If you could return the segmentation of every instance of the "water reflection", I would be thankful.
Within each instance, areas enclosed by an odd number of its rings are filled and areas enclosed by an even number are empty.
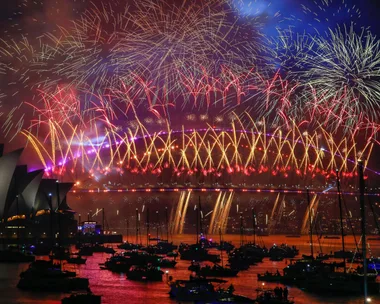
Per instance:
[[[95,253],[92,257],[88,257],[86,265],[64,265],[67,270],[77,270],[80,276],[89,277],[91,289],[94,293],[102,295],[102,303],[108,304],[119,303],[177,303],[170,299],[168,294],[169,288],[166,283],[167,275],[163,276],[163,282],[153,282],[145,283],[127,280],[125,274],[118,274],[105,270],[100,270],[99,263],[103,263],[109,255],[104,253]],[[21,291],[16,288],[20,272],[27,268],[29,264],[0,264],[0,303],[40,304],[58,304],[64,295],[49,293],[34,293]],[[279,262],[270,261],[266,258],[263,262],[255,266],[251,266],[249,270],[240,272],[237,278],[228,278],[229,283],[234,285],[236,293],[253,298],[256,296],[256,288],[260,287],[262,283],[257,281],[257,274],[267,270],[272,271],[281,270],[289,263],[289,259]],[[307,293],[297,288],[288,286],[290,297],[295,297],[295,304],[324,303],[336,304],[340,303],[355,304],[364,303],[359,294],[358,297],[322,297],[318,295]],[[300,248],[300,254],[309,254],[310,249],[307,236],[299,238],[288,238],[284,236],[268,236],[260,239],[268,248],[275,243],[287,243],[291,245],[295,245]],[[174,269],[167,269],[174,279],[189,279],[190,271],[188,271],[189,261],[182,261],[178,259],[178,263]],[[315,252],[322,250],[326,253],[340,249],[340,240],[321,239],[321,244],[315,246]],[[175,243],[185,242],[190,243],[195,241],[195,235],[183,235],[172,238]],[[374,241],[370,244],[372,255],[380,256],[380,241]],[[238,235],[225,235],[224,239],[238,245],[240,240]],[[346,242],[348,250],[355,250],[353,237],[347,237]],[[279,285],[275,283],[265,283],[265,287],[273,288]],[[380,296],[374,297],[372,303],[380,303]],[[217,240],[219,236],[210,236]],[[225,260],[227,254],[223,254]]]

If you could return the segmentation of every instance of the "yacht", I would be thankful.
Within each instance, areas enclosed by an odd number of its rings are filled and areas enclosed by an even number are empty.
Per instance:
[[[87,260],[86,258],[83,258],[79,255],[72,255],[67,259],[67,263],[71,264],[75,264],[79,265],[81,264],[85,264]]]
[[[199,268],[196,272],[199,276],[206,277],[236,277],[239,271],[239,270],[228,268],[230,267],[224,267],[220,265],[216,264],[215,263],[212,267],[208,265]]]
[[[221,260],[219,255],[215,254],[210,254],[207,249],[203,248],[200,244],[187,245],[181,244],[179,248],[179,252],[182,260],[186,260],[205,261],[209,261],[215,263],[220,262]]]
[[[159,269],[161,268],[151,265],[148,265],[144,266],[132,266],[127,273],[127,279],[133,280],[144,281],[162,281],[162,276],[164,272]]]
[[[61,304],[101,304],[101,296],[99,295],[95,295],[90,292],[86,293],[79,293],[71,294],[70,296],[66,297],[61,300]]]
[[[65,271],[61,270],[60,265],[55,264],[51,261],[38,260],[30,264],[28,269],[20,274],[20,280],[17,287],[24,290],[37,291],[65,292],[69,292],[73,290],[88,290],[89,282],[87,278],[77,278],[75,272]]]
[[[218,284],[222,284],[228,281],[217,279],[207,279],[197,277],[199,278],[193,278],[189,280],[180,280],[172,281],[170,277],[168,283],[170,287],[169,295],[177,301],[212,303],[255,303],[254,300],[238,295],[234,295],[234,289],[232,285],[228,288],[224,289],[219,286],[216,289],[212,283]]]

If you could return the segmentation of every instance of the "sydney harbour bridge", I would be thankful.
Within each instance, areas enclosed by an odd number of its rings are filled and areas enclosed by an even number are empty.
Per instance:
[[[343,137],[339,142],[334,135],[320,128],[310,132],[295,127],[285,130],[278,128],[267,130],[261,122],[252,123],[250,128],[241,129],[238,120],[228,128],[208,125],[204,128],[161,129],[151,133],[142,123],[124,132],[110,133],[95,142],[88,140],[86,145],[79,144],[74,139],[70,145],[60,147],[60,157],[53,158],[48,149],[39,149],[41,160],[46,164],[45,176],[62,180],[74,180],[75,184],[69,196],[78,212],[89,213],[95,220],[102,208],[106,207],[115,227],[123,229],[128,218],[136,217],[134,209],[138,208],[138,216],[141,221],[148,209],[160,211],[162,215],[155,221],[163,223],[166,216],[171,224],[170,229],[173,234],[192,232],[195,222],[193,210],[201,203],[205,229],[210,234],[217,233],[219,228],[225,232],[238,232],[242,218],[247,231],[251,229],[254,216],[261,233],[307,233],[310,226],[309,213],[313,216],[312,225],[322,233],[335,233],[338,228],[338,196],[344,197],[347,228],[358,220],[360,212],[357,200],[357,162],[360,158],[369,159],[373,146],[370,142],[364,143]],[[378,189],[369,187],[368,199],[375,203]],[[366,167],[366,178],[377,179],[379,173]],[[337,178],[342,186],[337,190]],[[371,229],[375,232],[376,224],[372,223]],[[164,208],[168,210],[168,215],[164,215]],[[307,200],[307,190],[310,194]]]

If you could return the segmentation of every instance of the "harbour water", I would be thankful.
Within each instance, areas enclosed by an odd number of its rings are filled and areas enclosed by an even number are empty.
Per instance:
[[[96,294],[102,295],[102,303],[106,304],[137,303],[177,303],[169,298],[168,291],[167,279],[170,275],[175,279],[188,279],[190,274],[188,268],[189,262],[178,259],[178,263],[174,269],[166,269],[170,272],[163,277],[163,282],[146,283],[127,280],[125,274],[118,274],[105,270],[100,270],[99,263],[103,263],[109,255],[104,253],[94,253],[93,257],[88,257],[86,264],[77,266],[64,264],[64,268],[70,270],[75,269],[81,277],[89,277],[91,290]],[[65,294],[47,293],[36,293],[22,291],[16,288],[20,272],[27,268],[29,264],[0,264],[0,303],[13,304],[58,304]],[[255,266],[251,266],[249,270],[240,272],[237,278],[228,278],[228,283],[223,287],[227,287],[231,282],[234,286],[235,293],[254,298],[258,287],[263,287],[261,282],[257,282],[257,274],[267,271],[274,271],[278,269],[280,273],[289,261],[273,262],[266,258],[263,262]],[[362,295],[346,297],[342,296],[338,297],[325,296],[309,293],[292,286],[288,286],[289,296],[294,298],[296,304],[323,303],[336,304],[340,303],[355,304],[363,303]],[[279,235],[259,237],[260,244],[265,244],[268,248],[274,244],[286,243],[300,248],[300,255],[310,253],[309,240],[308,236],[296,237],[288,237]],[[320,246],[315,237],[314,251],[319,252],[321,248],[324,253],[340,250],[340,240],[322,238]],[[180,235],[173,238],[174,243],[193,243],[196,235]],[[380,256],[380,241],[369,241],[370,251],[373,256]],[[235,245],[239,245],[240,239],[239,235],[224,235],[223,240],[230,241]],[[346,249],[355,251],[354,238],[347,236],[346,241]],[[265,283],[265,288],[273,288],[279,285],[275,283]],[[373,303],[380,303],[380,295],[371,297]],[[216,242],[220,241],[218,236],[214,236]],[[246,238],[251,241],[251,236]],[[129,241],[134,241],[130,237]]]

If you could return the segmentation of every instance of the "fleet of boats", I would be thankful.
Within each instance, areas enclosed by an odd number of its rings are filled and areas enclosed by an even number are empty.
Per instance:
[[[285,244],[274,244],[270,248],[256,242],[255,223],[253,225],[253,242],[244,242],[242,234],[239,247],[223,240],[220,232],[220,243],[207,239],[198,225],[202,226],[201,214],[197,220],[197,238],[194,244],[181,244],[177,246],[167,240],[152,239],[148,233],[146,246],[125,242],[117,246],[117,251],[112,247],[108,247],[101,244],[76,244],[77,252],[71,252],[68,247],[58,245],[51,247],[49,254],[43,245],[39,251],[49,255],[49,259],[36,259],[33,253],[33,246],[19,246],[0,251],[0,262],[13,263],[30,263],[29,268],[20,274],[20,279],[17,285],[19,289],[33,291],[66,292],[80,291],[84,293],[74,293],[62,300],[62,304],[81,303],[101,304],[101,296],[92,294],[89,288],[89,279],[78,277],[76,272],[63,270],[62,261],[75,264],[86,264],[86,259],[81,256],[90,256],[96,253],[106,253],[111,255],[99,266],[102,269],[125,274],[126,279],[145,282],[152,281],[162,281],[165,273],[170,296],[178,301],[190,301],[202,303],[245,303],[268,304],[293,304],[295,299],[289,298],[287,288],[276,287],[274,290],[265,288],[257,289],[256,298],[252,299],[236,294],[232,283],[227,288],[222,285],[229,282],[221,278],[244,276],[244,271],[266,259],[273,261],[281,261],[287,258],[287,263],[283,270],[272,273],[268,271],[257,275],[258,280],[295,286],[304,290],[321,294],[367,295],[380,293],[380,285],[376,280],[380,263],[380,258],[372,257],[367,260],[365,250],[347,251],[344,244],[345,235],[342,228],[340,239],[342,243],[342,249],[328,254],[319,253],[315,255],[313,251],[312,223],[310,218],[310,254],[297,258],[299,251],[296,247]],[[185,261],[191,261],[189,266],[190,280],[175,280],[161,269],[176,268],[177,257]],[[347,260],[351,261],[351,267],[347,267]],[[354,263],[359,266],[353,268]],[[362,237],[365,243],[365,235]],[[228,264],[224,265],[226,259]]]
[[[356,256],[360,259],[360,254],[340,251],[326,255],[304,255],[298,259],[299,251],[296,247],[285,244],[275,244],[269,248],[253,242],[243,243],[236,247],[229,243],[221,241],[221,245],[214,242],[205,242],[203,236],[194,244],[182,244],[178,247],[166,241],[157,241],[155,245],[143,246],[127,242],[117,246],[117,252],[100,244],[77,244],[77,252],[72,252],[66,248],[57,246],[52,249],[49,255],[50,259],[35,260],[35,256],[28,252],[21,255],[13,255],[18,262],[31,262],[28,269],[20,274],[20,279],[17,287],[23,290],[59,292],[76,292],[61,300],[63,304],[80,303],[101,303],[101,296],[92,294],[89,289],[89,279],[78,277],[76,272],[64,270],[62,266],[62,259],[68,263],[83,264],[87,261],[79,252],[91,255],[97,252],[106,252],[110,256],[99,266],[102,269],[125,274],[126,279],[143,282],[166,281],[169,287],[169,296],[178,301],[192,301],[202,303],[238,303],[293,304],[296,300],[288,297],[287,291],[274,290],[266,288],[257,290],[256,298],[250,298],[236,294],[233,285],[223,278],[238,276],[244,276],[244,270],[266,259],[276,261],[287,259],[286,267],[281,271],[258,274],[258,281],[273,282],[290,286],[295,286],[304,290],[321,294],[353,294],[357,295],[363,293],[363,284],[364,276],[362,267],[346,270],[346,264],[340,260],[348,258],[354,260]],[[192,257],[189,268],[190,280],[174,280],[165,269],[174,268],[177,263],[177,256],[186,261]],[[380,290],[376,278],[380,258],[370,258],[368,262],[367,286],[369,294],[377,294]],[[11,247],[8,252],[23,252]],[[202,252],[193,255],[189,252]],[[228,265],[223,264],[227,259]]]

